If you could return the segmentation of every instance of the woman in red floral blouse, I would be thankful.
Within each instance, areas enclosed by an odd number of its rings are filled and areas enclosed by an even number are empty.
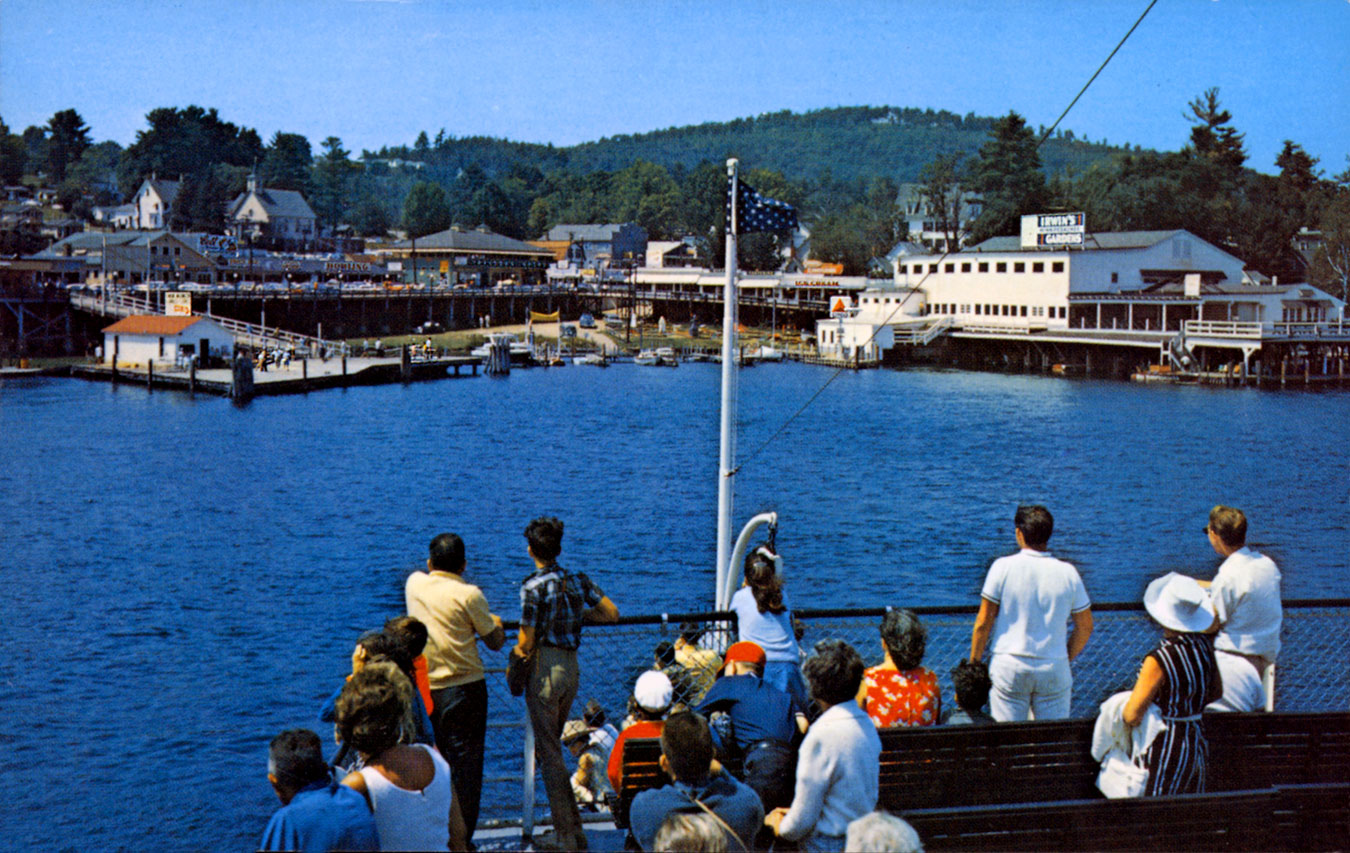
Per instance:
[[[885,659],[883,663],[866,670],[859,698],[860,704],[878,728],[894,726],[926,726],[938,723],[941,716],[941,690],[935,673],[921,664],[926,647],[927,631],[914,613],[904,609],[889,611],[883,619],[880,630]]]

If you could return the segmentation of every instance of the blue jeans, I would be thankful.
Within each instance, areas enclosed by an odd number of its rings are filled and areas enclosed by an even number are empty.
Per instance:
[[[765,666],[763,677],[764,682],[792,695],[798,699],[802,707],[810,717],[815,717],[814,708],[809,695],[806,684],[802,676],[799,664],[791,661],[768,661]]]

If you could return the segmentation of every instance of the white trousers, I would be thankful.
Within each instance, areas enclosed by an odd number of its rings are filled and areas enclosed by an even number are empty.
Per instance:
[[[1207,706],[1207,710],[1234,712],[1261,711],[1265,709],[1265,693],[1260,674],[1255,666],[1243,656],[1217,650],[1215,655],[1224,691],[1221,698]]]
[[[1023,657],[1007,654],[994,654],[991,659],[989,669],[992,685],[990,700],[990,713],[998,722],[1058,719],[1068,718],[1070,714],[1072,679],[1071,669],[1067,659],[1054,660]]]

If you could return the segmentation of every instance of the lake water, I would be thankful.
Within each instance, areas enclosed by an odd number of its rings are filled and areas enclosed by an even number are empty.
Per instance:
[[[318,705],[345,673],[354,637],[402,609],[402,579],[424,562],[428,539],[447,529],[466,538],[471,577],[508,619],[518,615],[517,584],[529,568],[520,531],[537,514],[566,519],[563,564],[589,572],[626,614],[705,609],[711,604],[715,531],[719,367],[699,364],[664,370],[623,366],[516,372],[506,379],[479,378],[263,398],[239,408],[222,399],[58,379],[30,379],[0,383],[0,430],[9,445],[0,476],[4,623],[11,632],[0,709],[10,807],[6,841],[31,848],[252,848],[276,804],[265,778],[266,742],[281,728],[312,725]],[[795,606],[974,604],[989,560],[1012,549],[1011,516],[1018,502],[1045,502],[1057,517],[1052,550],[1077,564],[1095,601],[1138,601],[1147,580],[1171,568],[1206,575],[1218,564],[1201,530],[1213,503],[1242,506],[1251,518],[1251,540],[1281,563],[1285,597],[1350,596],[1350,393],[1208,389],[941,371],[871,371],[843,374],[789,427],[746,463],[737,483],[737,527],[754,512],[774,509]],[[743,371],[739,417],[741,457],[761,446],[832,374],[824,369],[784,363]]]

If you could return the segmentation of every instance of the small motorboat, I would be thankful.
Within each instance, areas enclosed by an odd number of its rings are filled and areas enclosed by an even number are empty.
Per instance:
[[[609,367],[608,359],[602,354],[598,353],[590,353],[574,358],[574,364],[604,367]]]
[[[660,347],[655,350],[658,366],[679,367],[679,358],[675,351],[672,347]]]
[[[634,359],[635,364],[641,366],[659,366],[660,360],[655,351],[649,349],[645,349],[640,351]]]

